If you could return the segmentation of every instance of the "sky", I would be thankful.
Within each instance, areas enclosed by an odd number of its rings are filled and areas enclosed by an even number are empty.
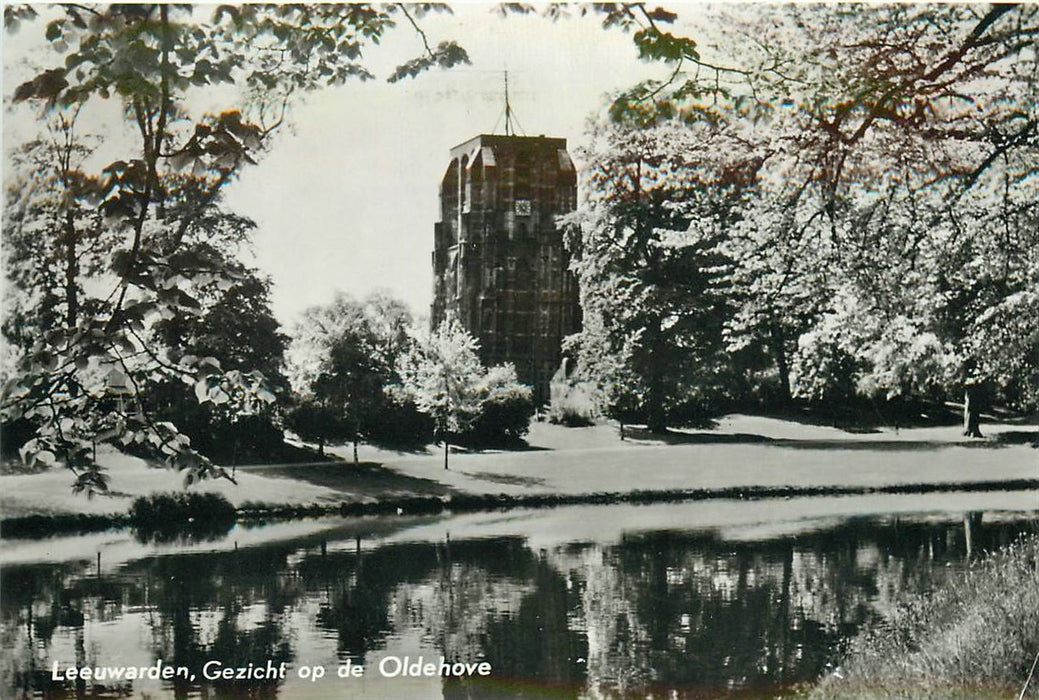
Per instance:
[[[292,111],[290,128],[279,133],[270,153],[225,190],[226,208],[255,220],[254,257],[249,262],[272,279],[272,309],[288,329],[305,308],[330,302],[337,291],[360,297],[380,288],[405,301],[417,316],[427,315],[432,298],[433,227],[438,218],[438,187],[452,147],[480,133],[503,133],[504,73],[508,71],[510,102],[521,134],[566,137],[575,160],[590,116],[603,110],[607,95],[646,79],[666,77],[668,66],[640,62],[630,36],[618,30],[604,30],[596,18],[570,18],[555,22],[536,16],[501,17],[489,3],[454,4],[452,15],[429,15],[420,22],[431,43],[454,38],[467,49],[473,65],[430,71],[391,85],[384,80],[398,63],[421,54],[421,40],[407,25],[398,26],[365,60],[379,79],[314,92]],[[19,54],[30,50],[44,24],[4,39],[5,103],[13,86]],[[19,116],[6,109],[4,127],[5,151],[17,138]],[[698,11],[698,5],[678,5],[683,20]]]
[[[273,308],[284,324],[308,306],[328,302],[336,290],[360,297],[381,286],[406,302],[416,314],[428,314],[433,285],[431,257],[434,223],[439,219],[438,190],[452,147],[480,133],[504,133],[504,72],[508,70],[510,101],[522,133],[568,138],[572,153],[582,140],[588,118],[605,104],[604,95],[661,73],[665,67],[640,63],[630,37],[618,31],[604,31],[595,20],[571,19],[554,23],[543,18],[512,16],[504,20],[485,5],[458,5],[453,16],[429,18],[422,23],[431,41],[456,38],[468,51],[473,65],[433,70],[403,82],[359,81],[314,95],[293,116],[295,134],[281,139],[265,162],[250,170],[229,189],[227,200],[234,209],[255,219],[259,225],[255,238],[258,266],[274,278]],[[381,79],[401,59],[415,55],[421,46],[408,28],[403,28],[371,59]]]

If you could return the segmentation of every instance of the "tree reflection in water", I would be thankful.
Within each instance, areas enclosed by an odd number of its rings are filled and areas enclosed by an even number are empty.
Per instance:
[[[210,658],[231,666],[266,663],[365,664],[368,677],[376,674],[377,657],[390,653],[425,654],[429,661],[488,661],[494,670],[491,678],[435,679],[445,697],[528,697],[592,695],[674,695],[691,698],[782,692],[818,677],[843,642],[868,622],[888,616],[902,595],[938,586],[954,564],[1010,541],[1019,531],[1037,529],[1034,520],[990,523],[975,513],[947,522],[853,519],[826,530],[757,542],[727,541],[710,532],[674,531],[633,534],[614,544],[572,543],[534,551],[522,537],[396,544],[299,540],[226,552],[143,557],[102,576],[85,564],[6,566],[0,576],[1,641],[10,652],[2,663],[3,697],[140,692],[133,684],[56,683],[49,678],[51,663],[89,665],[146,664],[157,659],[198,670]],[[235,693],[252,697],[293,697],[292,679],[217,684],[200,678],[158,688],[177,696]],[[417,650],[404,646],[404,638],[419,640]]]

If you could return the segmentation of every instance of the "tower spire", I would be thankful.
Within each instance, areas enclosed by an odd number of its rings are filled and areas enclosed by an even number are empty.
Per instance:
[[[505,135],[510,136],[514,135],[512,127],[512,112],[509,99],[508,80],[508,71],[504,70],[504,87],[505,109]]]

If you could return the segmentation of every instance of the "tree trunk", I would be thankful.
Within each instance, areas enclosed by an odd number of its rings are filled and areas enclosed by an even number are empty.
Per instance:
[[[360,421],[359,417],[355,417],[354,423],[353,440],[353,458],[355,466],[359,465],[358,452],[358,442],[360,431]]]
[[[647,414],[648,412],[647,426],[650,432],[657,434],[663,434],[667,432],[667,422],[662,400],[658,392],[650,391],[647,399],[649,404]]]
[[[772,346],[780,383],[780,400],[785,405],[790,404],[791,396],[789,370],[789,366],[786,353],[785,343],[785,339],[781,331],[773,326],[770,332],[771,334]]]
[[[964,435],[970,437],[981,438],[983,436],[980,430],[981,396],[981,387],[977,384],[969,384],[965,385],[964,400]]]
[[[666,413],[664,403],[664,368],[661,359],[661,354],[658,350],[661,344],[661,323],[660,319],[655,319],[646,327],[651,333],[649,341],[650,361],[646,400],[647,420],[647,427],[652,434],[663,434],[667,432]]]
[[[447,470],[449,469],[448,463],[449,455],[449,443],[446,437],[444,439],[444,469]]]

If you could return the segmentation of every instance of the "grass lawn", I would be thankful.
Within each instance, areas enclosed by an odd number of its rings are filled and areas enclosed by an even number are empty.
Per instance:
[[[136,496],[168,491],[181,491],[185,488],[182,474],[165,468],[151,466],[143,460],[106,448],[99,451],[99,457],[110,478],[110,493],[89,498],[71,493],[71,486],[74,480],[71,471],[56,469],[30,474],[13,474],[0,476],[0,513],[5,518],[42,514],[62,514],[73,513],[98,514],[126,513]],[[192,486],[192,490],[222,494],[236,507],[248,501],[292,504],[305,504],[337,501],[339,495],[336,491],[300,480],[286,481],[238,471],[236,475],[237,485],[221,478]]]
[[[1002,432],[1018,430],[1020,426],[991,427],[992,438],[983,441],[964,439],[956,426],[947,426],[855,433],[827,426],[799,424],[788,420],[755,416],[732,415],[721,419],[713,430],[673,431],[661,438],[628,428],[628,437],[621,442],[615,424],[571,429],[535,423],[527,440],[532,449],[512,452],[453,452],[448,472],[434,449],[423,455],[369,451],[363,456],[403,475],[435,480],[460,492],[519,495],[556,493],[569,494],[757,486],[845,486],[868,487],[914,484],[1039,479],[1039,453],[1027,444],[1010,444],[999,439]]]
[[[315,464],[290,464],[238,467],[236,485],[219,479],[191,488],[221,493],[234,504],[307,505],[458,493],[519,496],[603,494],[743,487],[822,486],[866,488],[896,485],[1039,480],[1039,453],[1024,440],[1001,440],[999,426],[987,426],[992,437],[983,441],[964,440],[955,425],[862,433],[768,417],[734,415],[720,419],[712,430],[674,431],[661,438],[629,427],[623,441],[615,424],[571,429],[540,423],[533,424],[526,449],[514,451],[452,452],[449,471],[442,468],[442,452],[434,445],[415,451],[395,451],[361,446],[359,466],[350,461],[352,447],[332,448],[342,460]],[[102,455],[111,480],[112,494],[91,499],[71,494],[72,474],[60,469],[34,474],[0,475],[0,513],[4,517],[64,513],[125,513],[136,496],[183,489],[182,475],[110,450]],[[1003,426],[1004,433],[1020,432],[1020,426]]]

